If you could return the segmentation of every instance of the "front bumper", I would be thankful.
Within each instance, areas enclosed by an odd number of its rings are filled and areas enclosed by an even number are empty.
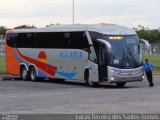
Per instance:
[[[108,83],[114,83],[123,82],[127,82],[142,81],[144,79],[144,75],[143,66],[139,67],[140,68],[128,69],[121,69],[108,66]]]

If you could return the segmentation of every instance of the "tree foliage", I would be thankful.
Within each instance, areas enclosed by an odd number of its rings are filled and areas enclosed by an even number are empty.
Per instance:
[[[33,24],[32,26],[26,25],[21,25],[14,28],[15,29],[29,29],[36,28]],[[6,32],[8,28],[5,26],[0,26],[0,36],[1,34],[4,38]]]
[[[6,36],[5,35],[5,34],[7,30],[8,29],[4,26],[0,26],[0,35]]]
[[[29,29],[36,28],[33,24],[32,26],[26,25],[21,25],[13,28],[16,29]]]
[[[151,29],[153,30],[149,29],[145,29],[144,27],[140,27],[142,28],[140,29],[139,30],[134,28],[136,31],[139,37],[140,38],[148,40],[150,43],[160,43],[160,29]]]

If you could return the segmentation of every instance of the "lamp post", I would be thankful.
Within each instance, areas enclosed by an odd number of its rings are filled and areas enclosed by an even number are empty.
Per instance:
[[[73,1],[73,15],[72,24],[74,24],[74,0]]]

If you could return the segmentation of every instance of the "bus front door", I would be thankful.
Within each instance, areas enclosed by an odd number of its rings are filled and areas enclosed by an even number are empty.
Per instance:
[[[104,81],[107,80],[107,54],[105,46],[101,45],[100,45],[98,49],[98,64],[99,78],[100,81]]]

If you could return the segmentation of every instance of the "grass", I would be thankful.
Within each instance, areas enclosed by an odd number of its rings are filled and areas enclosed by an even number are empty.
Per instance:
[[[154,64],[155,68],[155,69],[160,70],[160,55],[146,55],[145,54],[144,59],[149,59],[149,62],[153,64]]]
[[[0,74],[5,74],[6,72],[6,67],[5,60],[5,56],[0,56]]]

